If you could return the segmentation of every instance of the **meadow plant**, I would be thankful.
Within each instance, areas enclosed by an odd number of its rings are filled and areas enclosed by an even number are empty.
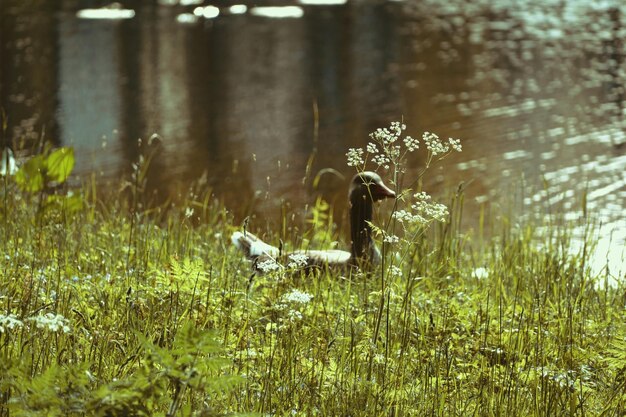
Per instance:
[[[295,254],[291,254],[287,257],[289,258],[288,268],[292,269],[303,268],[307,266],[308,261],[309,257],[306,254],[302,253],[293,253]]]
[[[370,293],[376,304],[367,370],[367,380],[374,378],[383,354],[387,363],[389,352],[388,347],[381,352],[382,347],[391,345],[393,336],[388,326],[384,328],[384,318],[391,314],[392,295],[395,288],[406,287],[402,303],[409,306],[412,302],[413,288],[412,284],[405,286],[401,280],[411,279],[416,273],[415,264],[424,261],[417,256],[417,249],[421,237],[432,222],[447,222],[449,215],[448,208],[444,205],[433,201],[431,196],[421,189],[421,179],[434,162],[440,161],[452,152],[462,152],[460,140],[451,138],[443,142],[435,133],[425,132],[422,136],[422,141],[425,146],[424,165],[405,188],[404,183],[409,158],[417,158],[421,143],[418,139],[405,135],[406,125],[400,122],[392,122],[388,128],[379,128],[370,134],[370,141],[365,148],[350,148],[346,154],[348,166],[354,167],[359,173],[367,170],[369,165],[374,165],[376,170],[382,170],[392,177],[390,181],[398,197],[389,216],[382,226],[370,224],[374,233],[382,237],[382,267],[380,271],[379,289]],[[379,337],[382,330],[384,337]]]
[[[64,333],[69,333],[70,331],[69,320],[59,314],[46,313],[45,315],[40,315],[31,317],[27,320],[34,322],[38,329],[44,329],[48,330],[52,332],[57,332],[61,331]]]
[[[242,380],[230,372],[231,364],[222,346],[223,339],[207,329],[212,327],[207,318],[218,302],[211,297],[211,269],[199,255],[203,240],[191,241],[187,212],[172,213],[164,223],[157,220],[136,203],[145,191],[138,186],[129,206],[123,199],[111,198],[97,201],[95,184],[85,184],[85,188],[72,188],[67,182],[74,165],[74,154],[71,148],[52,148],[46,145],[42,152],[21,163],[18,170],[5,177],[1,210],[3,255],[0,262],[0,416],[19,415],[108,415],[192,415],[220,415],[237,407],[226,406],[223,400]],[[208,199],[182,204],[182,208],[193,206],[198,216],[222,216],[223,211],[213,209]],[[211,228],[210,235],[220,234],[224,228]]]
[[[383,266],[374,272],[317,270],[310,276],[300,272],[307,258],[294,253],[284,266],[269,258],[261,266],[269,272],[255,277],[255,290],[250,292],[251,268],[222,236],[229,236],[235,222],[225,207],[194,183],[178,204],[161,211],[146,206],[152,196],[147,190],[148,160],[135,168],[129,182],[135,184],[127,200],[112,197],[93,183],[73,190],[65,181],[72,165],[72,152],[46,149],[43,156],[4,179],[0,226],[4,253],[0,258],[0,416],[207,416],[251,413],[276,416],[539,416],[618,416],[626,414],[626,316],[623,281],[613,287],[596,285],[603,279],[584,266],[587,252],[568,252],[569,228],[553,220],[544,228],[485,209],[480,218],[495,232],[492,236],[458,228],[462,205],[455,195],[447,206],[434,201],[422,184],[423,173],[441,158],[461,148],[457,140],[441,140],[430,132],[417,139],[404,135],[405,126],[395,123],[374,132],[368,145],[348,151],[349,164],[359,171],[372,167],[391,180],[399,197],[383,222],[376,220],[383,249]],[[307,222],[311,230],[294,229],[314,241],[336,241],[330,207],[318,199]],[[407,169],[410,160],[421,156],[421,170]]]
[[[0,333],[4,333],[24,326],[23,321],[19,320],[16,315],[12,313],[13,314],[5,315],[0,314]]]
[[[289,303],[306,304],[311,301],[313,297],[312,295],[294,288],[291,292],[287,293],[282,297],[284,301]]]
[[[367,171],[369,165],[375,165],[375,169],[385,171],[392,177],[390,181],[394,187],[399,201],[394,207],[388,220],[382,228],[371,224],[374,231],[382,236],[384,254],[387,245],[399,244],[402,239],[406,244],[406,249],[423,233],[432,222],[446,222],[449,215],[448,208],[444,205],[433,201],[431,196],[424,191],[419,189],[422,177],[434,162],[441,160],[451,153],[463,151],[460,140],[449,137],[447,141],[441,140],[436,134],[429,132],[423,132],[422,141],[425,146],[425,160],[423,168],[419,171],[406,187],[403,186],[409,158],[417,158],[417,153],[420,149],[420,140],[404,134],[406,124],[399,122],[392,122],[388,128],[379,128],[369,135],[371,140],[364,148],[350,148],[347,153],[347,165],[353,167],[359,172]],[[397,235],[396,229],[399,223],[404,233],[403,238]],[[401,260],[405,260],[408,252],[401,254]],[[393,272],[398,275],[397,265]]]

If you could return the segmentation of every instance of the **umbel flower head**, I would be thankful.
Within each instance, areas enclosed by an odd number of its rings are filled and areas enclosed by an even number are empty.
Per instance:
[[[0,334],[17,328],[23,327],[24,323],[20,320],[19,320],[15,314],[4,315],[0,314]]]
[[[401,137],[406,129],[406,124],[397,121],[391,123],[388,128],[378,128],[369,135],[370,139],[365,148],[350,148],[346,154],[348,166],[354,167],[359,171],[365,171],[368,162],[372,162],[378,168],[400,170],[405,158],[410,154],[420,149],[420,141],[408,135]],[[451,152],[462,152],[462,147],[459,139],[450,138],[446,141],[442,140],[434,133],[425,131],[421,137],[427,152],[427,167],[435,156],[441,159]]]
[[[63,316],[59,314],[46,313],[45,315],[40,315],[31,317],[27,320],[33,321],[38,329],[44,329],[55,333],[61,331],[65,333],[70,333],[69,320]]]
[[[290,254],[288,257],[290,261],[287,266],[289,267],[287,268],[303,268],[307,266],[309,258],[305,253],[293,253],[295,254]]]
[[[287,293],[283,295],[283,300],[286,302],[302,304],[307,304],[313,299],[313,295],[307,293],[296,289],[292,289],[291,292]]]
[[[417,174],[417,179],[421,178],[433,161],[437,161],[442,159],[452,152],[462,152],[462,147],[459,139],[449,138],[443,141],[437,134],[430,132],[424,132],[420,140],[405,134],[406,124],[399,122],[392,122],[389,127],[377,129],[369,135],[370,139],[365,148],[350,148],[346,154],[348,166],[354,167],[361,172],[367,170],[368,164],[373,164],[376,170],[381,169],[392,172],[394,181],[398,179],[398,174],[405,173],[405,166],[408,159],[415,153],[421,150],[425,153],[425,167]],[[405,207],[395,207],[391,217],[406,230],[412,226],[416,226],[422,230],[433,221],[445,222],[449,215],[448,208],[444,205],[433,201],[430,195],[423,191],[414,192],[396,190],[396,194],[403,196],[399,200]],[[398,243],[401,239],[392,232],[374,228],[375,232],[382,237],[383,242],[390,245]]]
[[[365,162],[363,158],[363,149],[359,148],[350,148],[346,154],[347,158],[347,162],[348,166],[358,167],[359,166],[363,165]]]

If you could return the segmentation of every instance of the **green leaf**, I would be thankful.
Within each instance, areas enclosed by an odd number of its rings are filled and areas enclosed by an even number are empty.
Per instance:
[[[65,182],[73,169],[75,163],[74,152],[73,148],[63,147],[54,151],[48,156],[47,163],[47,176],[49,180],[61,183]]]
[[[41,191],[44,186],[44,177],[43,173],[46,163],[45,159],[42,155],[38,155],[25,162],[16,174],[15,179],[19,187],[24,191],[34,193]]]

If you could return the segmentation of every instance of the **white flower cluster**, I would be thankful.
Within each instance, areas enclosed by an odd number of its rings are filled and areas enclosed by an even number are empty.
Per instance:
[[[391,163],[391,159],[384,153],[381,153],[374,155],[372,159],[372,162],[377,164],[379,168],[380,166],[384,167],[385,169],[389,169],[389,163]]]
[[[59,314],[46,313],[45,315],[41,315],[32,317],[27,319],[34,322],[39,329],[46,329],[55,332],[62,331],[66,333],[70,332],[69,322],[70,321],[63,316]]]
[[[399,122],[392,122],[388,128],[379,128],[369,135],[372,140],[366,145],[365,150],[361,148],[350,148],[346,154],[347,158],[347,165],[361,170],[365,170],[366,165],[369,160],[379,168],[383,168],[388,171],[392,165],[397,169],[402,163],[404,157],[409,153],[415,152],[420,146],[420,141],[410,136],[406,136],[402,139],[403,147],[397,143],[406,129],[406,125]],[[458,139],[449,138],[447,142],[440,139],[436,134],[429,132],[425,132],[422,137],[428,151],[430,157],[439,155],[444,156],[452,151],[462,152],[462,147]]]
[[[306,267],[308,263],[309,258],[306,254],[302,253],[293,253],[295,254],[290,254],[288,257],[290,261],[287,265],[287,267],[291,269],[302,268]]]
[[[363,149],[359,148],[350,148],[346,154],[347,158],[347,164],[348,166],[357,167],[365,164],[365,162],[363,158]]]
[[[460,139],[456,139],[450,138],[448,140],[450,145],[452,148],[454,150],[458,152],[462,152],[462,146],[460,142]]]
[[[459,139],[448,138],[448,142],[443,142],[436,134],[429,132],[424,132],[422,138],[428,150],[434,155],[439,155],[448,153],[451,149],[458,152],[462,152],[462,147]]]
[[[384,238],[383,236],[383,241],[386,243],[392,243],[390,244],[397,243],[398,243],[400,239],[399,238],[398,236],[391,234],[386,234],[386,232]]]
[[[273,259],[270,258],[257,263],[256,267],[262,272],[265,273],[273,272],[282,268],[280,264]]]
[[[28,321],[34,322],[38,329],[45,329],[54,332],[62,331],[65,333],[70,333],[69,320],[59,314],[45,313],[47,314],[35,316],[25,319]],[[0,314],[0,333],[4,333],[8,330],[24,327],[24,322],[18,318],[15,314],[4,315]]]
[[[449,214],[448,209],[445,205],[431,201],[432,197],[424,192],[419,192],[414,195],[416,202],[410,207],[415,211],[423,217],[427,219],[430,218],[441,222],[445,222],[448,215]]]
[[[433,220],[445,222],[449,213],[448,208],[444,205],[439,203],[433,202],[431,196],[424,192],[419,192],[414,195],[415,202],[411,206],[412,211],[403,210],[399,210],[393,213],[393,217],[399,222],[405,224],[426,224]]]
[[[279,318],[282,327],[288,326],[291,323],[297,322],[303,319],[304,315],[301,309],[313,299],[313,295],[307,293],[293,288],[290,292],[283,294],[279,301],[275,304],[274,308],[278,311],[284,312],[285,314],[284,318]]]
[[[21,327],[24,325],[22,321],[18,319],[15,314],[4,315],[0,314],[0,333],[4,333],[5,331],[10,330]]]
[[[472,277],[478,279],[485,279],[489,277],[490,273],[488,269],[484,267],[478,267],[472,271]]]
[[[304,292],[297,289],[293,289],[292,291],[283,295],[282,300],[285,302],[304,304],[308,303],[313,299],[313,295]]]
[[[399,122],[392,122],[389,128],[379,128],[374,132],[370,134],[370,137],[378,143],[384,146],[390,145],[395,142],[401,137],[402,131],[406,129],[406,125]]]
[[[303,319],[303,315],[300,311],[296,310],[289,310],[287,314],[287,319],[291,322],[295,322]]]
[[[449,151],[449,146],[441,141],[439,137],[435,134],[430,132],[424,132],[422,138],[428,150],[434,155],[444,154]]]
[[[418,149],[419,149],[419,140],[415,139],[410,136],[406,136],[403,140],[404,143],[406,147],[409,152],[412,152]]]
[[[391,276],[402,276],[402,271],[398,266],[392,265],[389,272]]]
[[[424,223],[428,223],[427,219],[418,214],[411,213],[405,210],[399,210],[393,213],[394,218],[401,223],[412,224]]]
[[[376,164],[378,168],[382,167],[388,170],[391,163],[396,164],[402,152],[401,146],[392,144],[398,141],[406,127],[406,125],[396,122],[392,122],[389,128],[379,128],[369,135],[373,141],[367,144],[365,151],[361,148],[350,148],[346,154],[347,158],[347,165],[350,166],[364,169],[369,157],[371,156],[371,161]],[[414,140],[409,137],[404,139],[405,144],[411,144],[411,149],[416,149],[418,144],[414,144]],[[364,156],[366,150],[367,154]]]

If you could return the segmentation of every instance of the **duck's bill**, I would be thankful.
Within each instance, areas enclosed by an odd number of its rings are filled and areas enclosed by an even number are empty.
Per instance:
[[[384,184],[382,183],[378,183],[380,184],[374,184],[371,191],[373,196],[375,200],[381,200],[387,198],[396,198],[396,193],[391,189]]]

